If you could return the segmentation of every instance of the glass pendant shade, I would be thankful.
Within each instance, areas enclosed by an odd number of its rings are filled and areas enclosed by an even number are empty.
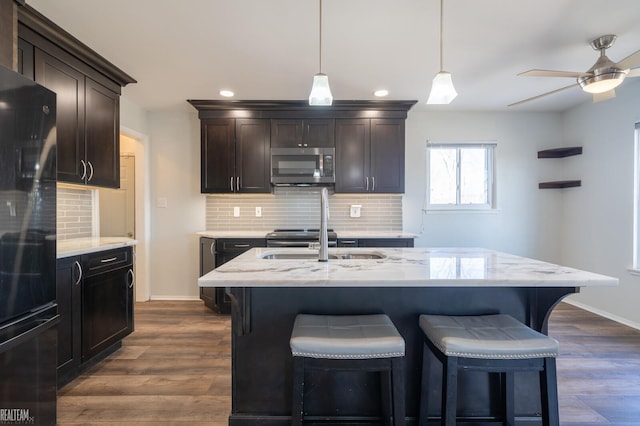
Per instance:
[[[313,85],[309,97],[309,105],[318,105],[331,106],[333,99],[329,85],[328,76],[322,73],[317,73],[319,74],[314,75],[313,81]]]
[[[451,74],[446,71],[440,71],[433,79],[431,91],[426,104],[450,104],[457,95],[457,93],[453,85]]]

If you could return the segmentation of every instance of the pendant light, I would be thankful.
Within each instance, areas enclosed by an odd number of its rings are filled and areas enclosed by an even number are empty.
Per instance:
[[[316,106],[328,106],[332,105],[333,96],[332,96],[329,85],[328,76],[322,72],[322,0],[319,0],[319,73],[315,74],[313,80],[313,84],[309,98],[309,105]]]
[[[457,95],[457,93],[453,85],[451,74],[444,70],[443,63],[443,4],[444,0],[440,0],[440,70],[433,79],[431,91],[426,104],[450,104]]]

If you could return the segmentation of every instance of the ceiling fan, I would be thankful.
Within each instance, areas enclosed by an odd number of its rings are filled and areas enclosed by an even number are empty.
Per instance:
[[[576,78],[576,83],[571,85],[513,103],[508,106],[514,106],[541,98],[579,85],[583,91],[593,95],[593,102],[597,102],[610,99],[615,97],[615,88],[621,84],[626,77],[640,77],[640,50],[615,63],[606,56],[605,51],[612,46],[616,39],[616,35],[605,35],[594,39],[590,43],[594,50],[600,51],[600,56],[594,65],[585,72],[558,71],[534,69],[518,74],[520,76],[547,77],[569,77]]]

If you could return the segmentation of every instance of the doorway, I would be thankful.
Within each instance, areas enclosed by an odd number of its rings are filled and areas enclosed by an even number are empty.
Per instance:
[[[116,189],[99,188],[100,210],[100,233],[101,237],[121,237],[136,238],[135,227],[135,156],[131,154],[125,154],[120,156],[120,188]]]

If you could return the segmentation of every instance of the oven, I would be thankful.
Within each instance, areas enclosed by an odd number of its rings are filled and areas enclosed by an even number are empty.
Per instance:
[[[282,247],[286,248],[295,247],[308,247],[312,244],[319,243],[319,235],[320,233],[318,229],[277,229],[266,235],[266,243],[267,247]],[[337,234],[332,230],[328,230],[328,243],[329,247],[337,247]]]

